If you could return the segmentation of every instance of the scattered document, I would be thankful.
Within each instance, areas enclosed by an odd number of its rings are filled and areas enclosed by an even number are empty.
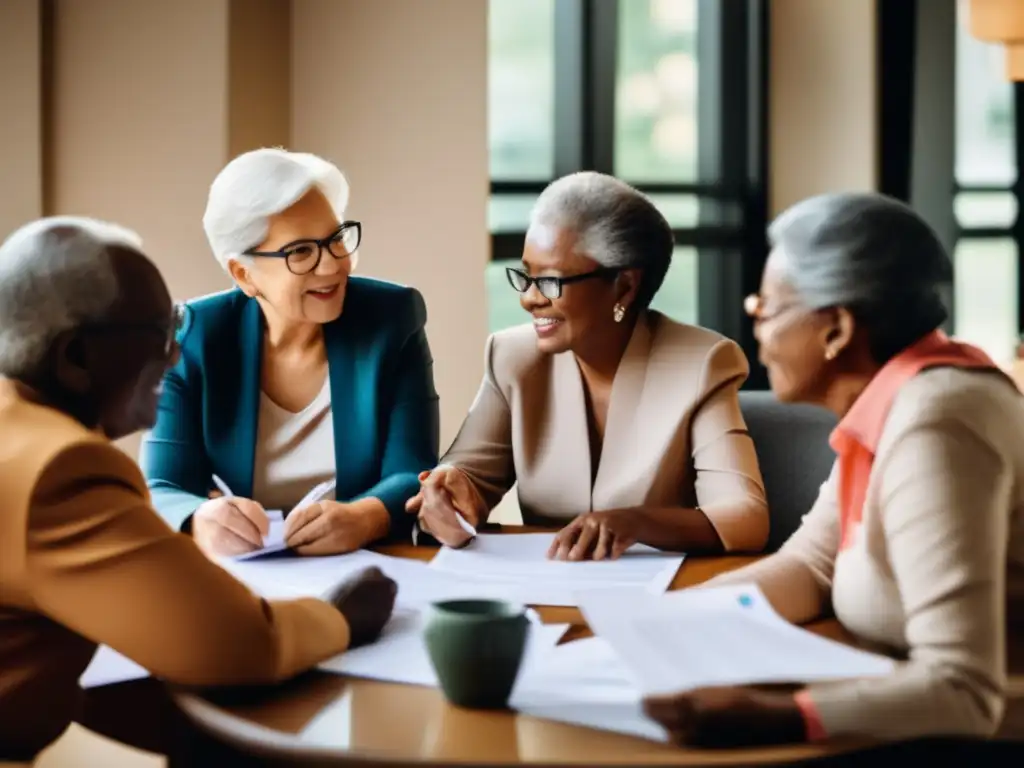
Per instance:
[[[320,670],[351,676],[419,686],[437,687],[439,683],[429,658],[423,634],[428,614],[419,610],[399,609],[392,617],[381,636],[375,643],[347,651],[319,665]],[[568,628],[568,625],[544,625],[532,620],[520,674],[520,680],[553,649]]]
[[[632,591],[619,589],[581,593],[579,605],[591,629],[608,642],[633,675],[644,695],[670,693],[703,687],[779,683],[807,683],[815,681],[882,676],[891,673],[895,663],[887,657],[868,653],[814,634],[787,622],[773,610],[761,591],[753,584],[681,591],[655,599],[638,599]]]
[[[84,689],[92,688],[146,678],[150,676],[148,671],[126,657],[106,646],[100,645],[91,662],[79,679],[80,686]]]
[[[324,597],[339,584],[367,567],[376,566],[398,584],[396,606],[418,608],[443,600],[474,598],[495,599],[511,599],[508,585],[467,581],[459,576],[431,569],[425,562],[388,556],[364,550],[331,557],[239,560],[223,559],[220,564],[257,594],[268,599],[287,599],[299,597]]]
[[[579,591],[607,588],[626,588],[660,594],[668,589],[684,558],[678,554],[666,554],[642,545],[631,547],[619,560],[571,562],[552,561],[546,557],[555,534],[481,534],[463,549],[441,548],[430,564],[431,569],[455,575],[476,584],[480,589],[489,585],[505,590],[505,599],[536,605],[574,606],[578,604],[576,595]]]
[[[510,703],[511,708],[522,714],[543,719],[629,735],[656,741],[667,741],[667,735],[662,727],[645,716],[642,710],[642,696],[631,672],[603,638],[593,637],[560,645],[544,657],[517,686]]]

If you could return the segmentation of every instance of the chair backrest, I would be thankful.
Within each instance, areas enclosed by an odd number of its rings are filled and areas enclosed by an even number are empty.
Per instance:
[[[809,511],[817,496],[820,486],[829,476],[835,457],[828,443],[828,437],[836,422],[834,415],[826,410],[811,406],[780,403],[770,391],[741,391],[739,397],[741,409],[755,447],[765,485],[771,520],[769,541],[766,551],[775,552],[799,526],[803,515]]]

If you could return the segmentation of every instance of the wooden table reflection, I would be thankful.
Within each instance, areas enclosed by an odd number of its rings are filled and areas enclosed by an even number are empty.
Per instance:
[[[196,725],[214,737],[246,753],[293,760],[345,759],[368,763],[452,765],[464,763],[498,765],[515,763],[734,765],[779,763],[833,754],[855,745],[803,745],[779,749],[719,751],[685,750],[640,739],[517,715],[511,712],[466,711],[447,705],[440,690],[313,673],[265,693],[244,692],[202,696],[187,692],[172,693],[176,702]],[[673,589],[700,584],[715,575],[757,560],[753,557],[688,558],[673,582]],[[578,609],[541,607],[537,609],[545,623],[573,624],[563,643],[590,635]],[[433,550],[402,546],[381,548],[385,554],[426,560],[433,556]],[[811,629],[839,640],[848,639],[836,622],[820,622]]]

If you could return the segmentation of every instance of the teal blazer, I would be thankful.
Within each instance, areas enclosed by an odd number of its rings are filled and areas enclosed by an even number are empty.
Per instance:
[[[439,400],[433,381],[432,358],[425,332],[426,310],[422,295],[415,289],[368,278],[350,277],[343,312],[339,318],[323,327],[329,370],[338,501],[350,501],[365,497],[379,497],[392,517],[391,534],[407,538],[412,522],[403,504],[419,490],[418,473],[437,465],[439,442]],[[215,473],[237,494],[251,499],[260,397],[263,315],[258,303],[236,289],[188,301],[179,335],[180,359],[165,377],[156,424],[143,440],[140,462],[156,508],[175,530],[187,530],[193,511],[208,498]]]

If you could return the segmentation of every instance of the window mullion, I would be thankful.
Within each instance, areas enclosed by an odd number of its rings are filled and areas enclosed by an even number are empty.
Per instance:
[[[589,140],[586,132],[588,125],[585,114],[586,106],[585,92],[587,51],[587,0],[555,0],[554,51],[554,177],[557,178],[581,169],[590,153]]]
[[[1021,212],[1024,201],[1024,83],[1017,82],[1013,84],[1015,161],[1017,167],[1016,180],[1012,188],[1017,200],[1017,217],[1011,231],[1017,247],[1018,265],[1017,273],[1018,285],[1017,295],[1018,313],[1018,335],[1024,335],[1024,269],[1021,264],[1021,259],[1024,259],[1024,217]]]

